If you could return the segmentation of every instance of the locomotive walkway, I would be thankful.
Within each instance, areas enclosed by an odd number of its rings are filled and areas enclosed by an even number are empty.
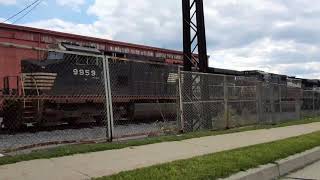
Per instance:
[[[157,164],[183,159],[191,158],[197,156],[239,148],[248,146],[270,142],[320,131],[320,123],[313,123],[311,124],[299,125],[279,128],[259,130],[222,135],[205,137],[186,140],[175,142],[167,142],[128,148],[117,150],[112,150],[71,156],[51,159],[39,160],[35,160],[8,165],[0,166],[0,179],[10,180],[21,179],[31,180],[44,179],[60,180],[64,179],[68,180],[89,179],[93,177],[99,177],[114,174],[123,171],[150,166]]]

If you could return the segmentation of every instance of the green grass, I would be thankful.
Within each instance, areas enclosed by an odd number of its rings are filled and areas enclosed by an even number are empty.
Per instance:
[[[134,140],[123,142],[106,143],[92,144],[70,145],[63,146],[44,150],[40,150],[34,151],[28,154],[24,154],[13,156],[8,156],[0,158],[0,165],[11,164],[24,161],[39,159],[46,159],[58,157],[67,156],[86,153],[91,152],[95,152],[109,150],[126,148],[127,147],[138,146],[157,143],[175,141],[179,141],[187,139],[218,135],[225,134],[261,129],[281,127],[294,125],[311,123],[316,122],[320,122],[320,117],[316,118],[307,118],[303,120],[295,121],[284,123],[277,125],[259,125],[247,127],[226,130],[220,131],[207,131],[188,133],[179,135],[175,135],[156,137],[152,137],[140,140]]]
[[[170,163],[124,172],[108,177],[97,178],[96,180],[118,180],[131,179],[135,180],[146,179],[201,179],[212,179],[225,178],[233,174],[266,164],[275,162],[276,160],[283,159],[292,155],[306,151],[315,147],[320,146],[320,131],[318,132],[306,135],[273,142],[244,148],[207,155],[185,160],[181,160]]]

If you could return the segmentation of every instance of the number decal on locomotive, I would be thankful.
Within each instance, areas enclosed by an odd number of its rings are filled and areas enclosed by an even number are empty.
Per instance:
[[[95,70],[91,70],[77,69],[73,69],[73,75],[76,76],[90,76],[95,77],[97,75]]]

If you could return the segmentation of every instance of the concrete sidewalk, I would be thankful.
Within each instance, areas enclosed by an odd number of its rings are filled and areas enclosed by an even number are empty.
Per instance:
[[[168,142],[128,148],[118,150],[114,150],[57,158],[45,160],[36,160],[9,165],[0,166],[0,180],[11,180],[20,179],[33,180],[42,179],[63,180],[68,180],[89,179],[92,177],[99,177],[107,175],[111,175],[123,171],[145,167],[161,163],[170,162],[176,160],[191,158],[197,156],[238,148],[258,144],[284,139],[320,131],[320,123],[314,123],[310,124],[286,127],[264,130],[259,130],[223,135],[214,136],[192,139],[176,142]]]
[[[319,180],[320,178],[320,162],[317,162],[302,169],[296,172],[290,174],[286,176],[283,180],[295,180],[299,179],[304,180]]]

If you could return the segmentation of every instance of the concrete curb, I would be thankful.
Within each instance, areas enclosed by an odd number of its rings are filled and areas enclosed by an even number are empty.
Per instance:
[[[227,180],[257,180],[255,179],[264,180],[268,180],[277,179],[289,173],[303,168],[320,160],[320,147],[318,147],[311,150],[306,151],[302,153],[291,156],[285,159],[280,160],[273,163],[274,164],[269,164],[261,166],[257,168],[251,169],[247,171],[238,173],[227,178],[224,179]]]

